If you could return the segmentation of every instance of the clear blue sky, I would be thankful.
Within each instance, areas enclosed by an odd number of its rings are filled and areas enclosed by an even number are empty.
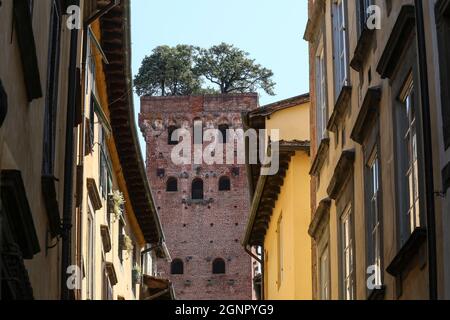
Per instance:
[[[309,88],[308,46],[303,37],[307,19],[307,0],[233,0],[224,1],[202,0],[174,0],[170,1],[138,0],[131,0],[132,14],[132,48],[133,74],[137,73],[143,58],[159,45],[167,45],[188,44],[207,48],[213,45],[225,42],[232,44],[250,53],[250,57],[274,72],[274,79],[277,84],[275,91],[276,96],[269,96],[264,93],[260,93],[260,104],[263,105],[308,92]],[[135,95],[135,107],[137,113],[140,108],[139,99]]]

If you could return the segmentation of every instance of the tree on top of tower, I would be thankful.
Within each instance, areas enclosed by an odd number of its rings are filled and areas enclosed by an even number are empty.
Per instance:
[[[139,96],[176,96],[180,95],[246,93],[255,92],[262,88],[269,95],[274,95],[275,82],[272,80],[273,72],[257,63],[246,52],[226,43],[206,49],[202,49],[187,45],[179,45],[175,47],[161,46],[155,48],[150,56],[146,56],[134,81],[136,92]]]

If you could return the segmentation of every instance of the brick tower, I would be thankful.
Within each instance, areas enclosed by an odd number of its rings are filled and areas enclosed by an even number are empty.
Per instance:
[[[231,164],[174,164],[171,158],[172,150],[176,145],[169,140],[170,133],[179,128],[187,129],[192,135],[192,156],[195,149],[194,144],[199,144],[198,139],[194,139],[193,131],[198,132],[198,124],[205,129],[242,129],[241,113],[255,109],[258,105],[258,94],[235,94],[229,95],[194,96],[182,97],[142,97],[141,102],[141,110],[139,124],[147,143],[147,172],[159,211],[167,241],[167,245],[173,260],[171,264],[158,260],[158,270],[171,279],[179,299],[222,300],[231,299],[250,300],[252,296],[251,260],[240,244],[249,210],[249,198],[245,165],[238,164],[238,160]],[[224,159],[227,154],[224,148]],[[237,158],[236,151],[233,158]]]

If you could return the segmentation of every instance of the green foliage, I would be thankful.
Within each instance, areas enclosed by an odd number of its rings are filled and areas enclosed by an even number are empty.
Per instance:
[[[275,84],[272,79],[273,75],[272,71],[257,64],[255,60],[248,58],[249,54],[231,45],[223,43],[208,49],[202,49],[187,45],[179,45],[175,47],[163,46],[155,48],[150,56],[145,57],[139,72],[134,81],[137,94],[141,96],[145,95],[154,96],[164,96],[229,93],[241,93],[254,92],[261,89],[273,96]],[[211,83],[205,85],[205,80]]]
[[[138,74],[135,78],[134,83],[137,94],[141,96],[147,95],[152,96],[165,96],[188,95],[193,94],[201,88],[201,81],[199,76],[194,73],[193,62],[194,64],[194,51],[197,51],[193,46],[185,45],[179,45],[175,47],[163,46],[155,48],[150,56],[145,56]]]
[[[229,44],[223,43],[208,49],[201,49],[199,54],[196,59],[196,73],[200,74],[220,88],[220,92],[224,94],[235,92],[243,93],[248,92],[254,92],[261,88],[270,95],[274,95],[275,82],[272,80],[273,74],[271,70],[264,68],[259,64],[255,63],[255,60],[248,58],[249,54]]]

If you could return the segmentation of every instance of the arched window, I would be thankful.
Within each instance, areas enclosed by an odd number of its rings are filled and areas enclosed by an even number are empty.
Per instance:
[[[203,200],[204,198],[204,190],[203,192],[204,187],[203,180],[199,179],[195,179],[192,183],[192,199],[195,200]]]
[[[171,266],[171,274],[174,275],[180,275],[184,274],[184,265],[182,260],[180,259],[176,259],[172,261]]]
[[[223,176],[225,177],[221,177],[219,181],[219,191],[230,191],[231,189],[231,183],[229,177]]]
[[[178,137],[173,137],[174,132],[179,129],[177,126],[169,126],[168,129],[168,145],[176,145],[180,142],[179,141]],[[173,138],[175,139],[172,139]]]
[[[226,124],[223,124],[219,125],[219,130],[222,136],[223,142],[225,145],[228,141],[228,134],[229,126]]]
[[[170,177],[167,181],[166,187],[166,191],[169,192],[177,192],[178,190],[178,180],[174,177]]]
[[[218,258],[213,261],[212,269],[212,273],[215,274],[225,274],[226,272],[225,266],[225,262],[223,259],[219,258]]]

